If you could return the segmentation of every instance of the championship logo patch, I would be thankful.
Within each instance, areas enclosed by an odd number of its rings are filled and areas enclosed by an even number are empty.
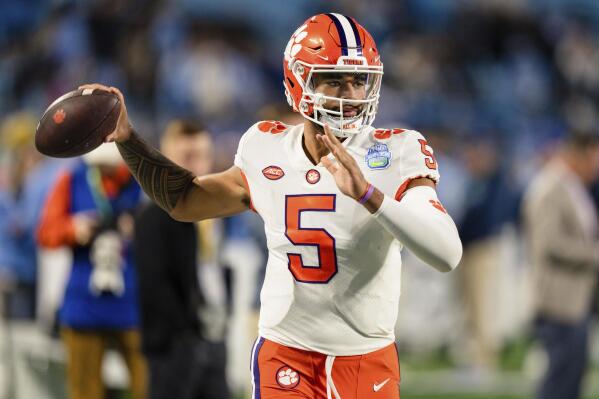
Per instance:
[[[277,370],[276,377],[277,382],[279,386],[286,389],[290,389],[294,388],[298,385],[300,381],[300,376],[298,372],[287,366],[283,366]]]
[[[390,163],[392,155],[386,144],[381,143],[377,143],[368,149],[368,153],[365,157],[366,165],[371,169],[384,169],[388,167]]]

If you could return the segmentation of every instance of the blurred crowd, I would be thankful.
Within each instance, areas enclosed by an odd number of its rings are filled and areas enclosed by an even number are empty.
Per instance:
[[[264,0],[130,0],[7,0],[0,5],[0,289],[3,293],[2,313],[9,319],[35,319],[38,281],[37,234],[44,205],[61,172],[76,170],[81,161],[50,159],[39,154],[32,145],[36,123],[46,107],[60,95],[86,82],[97,82],[121,88],[127,98],[129,114],[138,131],[155,144],[171,119],[201,120],[214,137],[213,171],[230,167],[239,136],[257,119],[274,119],[297,123],[302,120],[289,112],[283,92],[281,62],[285,45],[293,30],[311,14],[335,10],[355,17],[376,38],[385,68],[380,106],[375,123],[376,127],[409,127],[421,131],[435,150],[442,174],[439,196],[458,224],[466,253],[448,298],[456,298],[455,319],[462,323],[461,347],[467,355],[466,363],[486,369],[495,368],[499,351],[510,335],[527,333],[531,315],[520,310],[511,333],[499,335],[492,312],[509,289],[497,288],[506,266],[518,277],[528,265],[519,238],[511,241],[510,255],[505,255],[506,225],[520,237],[522,199],[529,184],[547,160],[554,155],[569,132],[593,132],[599,121],[599,3],[595,0],[375,0],[364,2],[347,0],[275,2]],[[256,217],[244,215],[225,221],[222,240],[245,240],[264,252],[263,232]],[[461,339],[433,336],[432,349]],[[599,183],[589,183],[594,208],[599,205]],[[259,287],[256,283],[250,299],[254,308]],[[408,271],[403,284],[419,279]],[[410,348],[410,332],[405,331],[406,348]]]

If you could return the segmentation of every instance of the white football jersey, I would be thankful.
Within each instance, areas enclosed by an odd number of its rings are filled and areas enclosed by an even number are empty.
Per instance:
[[[323,165],[312,165],[302,148],[303,125],[287,126],[279,122],[263,121],[253,126],[241,137],[234,164],[243,171],[251,196],[252,207],[264,220],[269,255],[261,297],[259,332],[261,336],[283,345],[335,356],[344,356],[368,353],[394,342],[394,330],[399,302],[401,265],[385,261],[394,238],[372,216],[362,205],[340,192],[333,178]],[[366,179],[386,195],[399,198],[409,181],[418,177],[429,177],[435,181],[439,179],[437,164],[430,148],[421,134],[411,130],[370,129],[347,139],[342,144],[356,160]]]

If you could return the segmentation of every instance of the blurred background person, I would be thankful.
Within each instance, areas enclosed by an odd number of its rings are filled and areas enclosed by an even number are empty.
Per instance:
[[[39,289],[39,259],[35,234],[41,211],[47,194],[60,170],[72,162],[68,160],[51,159],[40,154],[34,147],[34,136],[37,120],[36,115],[28,111],[16,111],[4,116],[0,115],[0,319],[0,387],[0,398],[5,388],[11,394],[11,388],[14,384],[14,332],[9,331],[12,324],[32,324],[38,313]]]
[[[503,166],[500,162],[497,141],[490,137],[472,137],[467,140],[464,146],[462,155],[468,176],[463,199],[463,215],[458,221],[458,227],[464,248],[464,254],[456,274],[464,315],[465,327],[462,336],[466,365],[474,369],[489,372],[495,368],[499,359],[499,353],[502,345],[500,331],[497,319],[499,297],[498,282],[501,264],[501,230],[504,225],[515,218],[518,206],[517,200]]]
[[[70,161],[52,160],[40,154],[34,147],[34,135],[37,122],[35,116],[27,112],[11,114],[0,123],[0,151],[6,154],[6,164],[10,171],[10,177],[4,187],[0,182],[0,280],[5,280],[5,286],[12,287],[7,298],[7,316],[14,319],[30,320],[35,319],[37,265],[35,230],[38,223],[39,215],[48,191],[60,168]]]
[[[548,356],[548,367],[539,385],[536,398],[541,399],[575,399],[581,397],[582,383],[587,364],[590,320],[599,267],[599,229],[597,212],[589,188],[599,175],[599,137],[594,133],[574,132],[565,142],[554,157],[548,162],[534,179],[526,193],[523,205],[526,236],[528,240],[533,276],[533,301],[535,313],[534,327],[536,336],[542,344]]]
[[[58,179],[47,200],[38,230],[38,239],[41,246],[50,248],[68,245],[72,250],[73,259],[59,315],[62,339],[67,353],[67,380],[69,399],[100,399],[105,397],[105,390],[102,378],[102,363],[104,354],[108,348],[115,348],[121,353],[129,369],[132,393],[135,399],[146,399],[146,366],[141,352],[135,271],[130,244],[134,228],[132,215],[140,202],[140,189],[122,162],[115,145],[102,145],[87,155],[69,172],[65,173]]]
[[[144,207],[136,218],[134,241],[140,291],[140,301],[143,350],[149,362],[149,398],[154,399],[178,398],[183,399],[210,398],[226,399],[230,397],[225,373],[226,359],[225,341],[229,299],[226,268],[222,267],[219,251],[219,242],[222,236],[222,227],[219,220],[207,220],[196,223],[187,223],[174,220],[152,201]],[[168,124],[160,141],[161,152],[174,162],[200,176],[211,172],[213,168],[214,154],[212,139],[204,127],[191,121],[173,120]]]

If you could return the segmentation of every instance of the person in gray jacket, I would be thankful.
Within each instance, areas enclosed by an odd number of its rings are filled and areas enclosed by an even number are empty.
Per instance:
[[[533,287],[534,325],[535,334],[546,350],[549,361],[547,371],[540,382],[537,394],[537,399],[573,399],[581,397],[581,387],[587,361],[590,318],[599,267],[598,215],[588,187],[599,177],[599,135],[588,133],[572,133],[534,179],[525,195],[523,205],[524,224],[532,270]]]

